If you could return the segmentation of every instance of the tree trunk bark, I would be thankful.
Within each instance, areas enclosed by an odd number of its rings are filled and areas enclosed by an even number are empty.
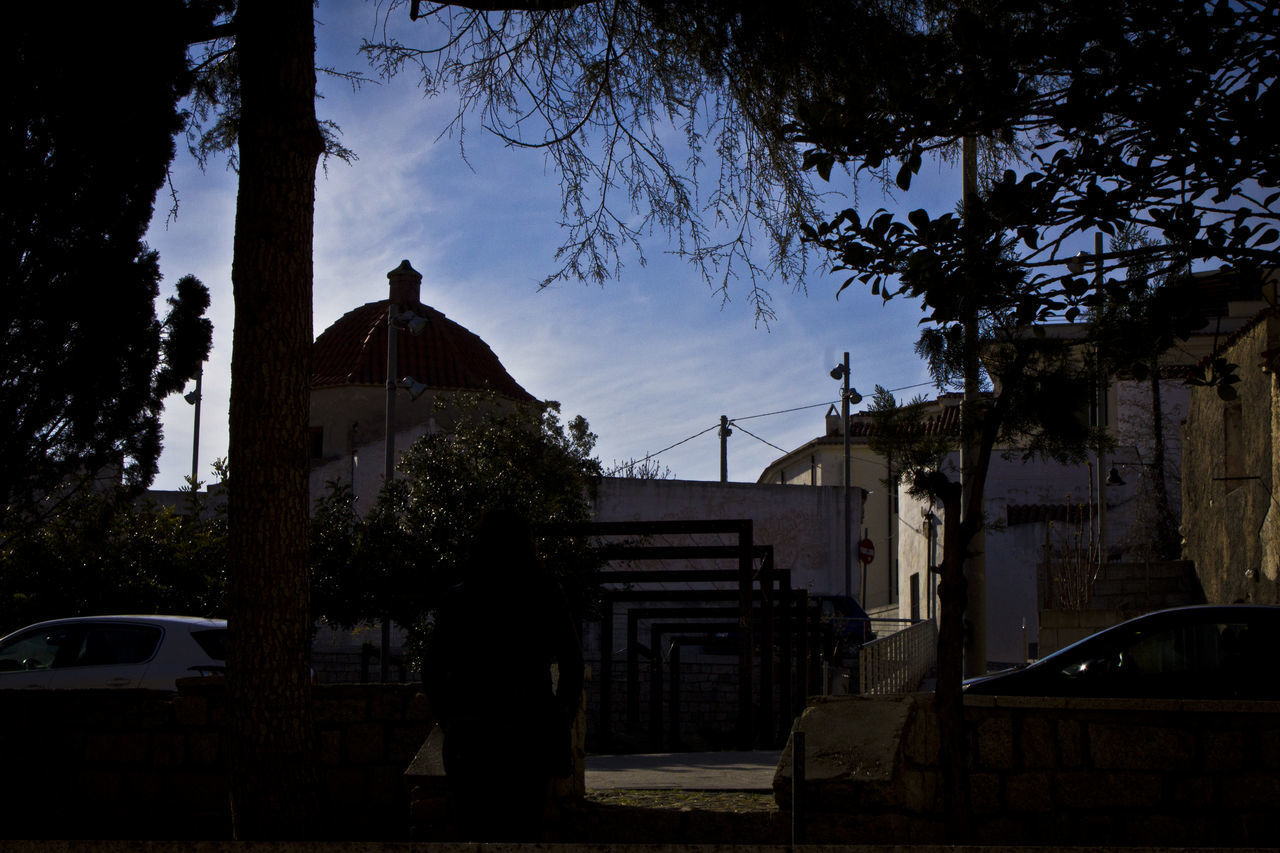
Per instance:
[[[967,768],[967,739],[963,716],[962,682],[965,632],[964,619],[968,599],[961,538],[961,486],[948,482],[935,492],[942,501],[944,514],[943,553],[938,593],[940,599],[938,653],[935,704],[939,728],[939,761],[942,778],[943,807],[948,840],[954,843],[967,841],[971,835],[969,790]]]
[[[230,645],[228,671],[233,832],[240,839],[305,838],[321,834],[314,723],[311,712],[308,570],[308,459],[306,437],[312,332],[312,242],[315,172],[323,144],[315,114],[313,9],[310,0],[244,0],[237,13],[237,48],[241,86],[239,176],[232,275],[235,315],[229,430]]]

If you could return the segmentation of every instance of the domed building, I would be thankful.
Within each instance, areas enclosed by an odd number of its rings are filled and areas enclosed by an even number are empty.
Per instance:
[[[448,425],[436,424],[435,402],[443,395],[469,391],[489,391],[517,403],[536,400],[506,370],[494,352],[481,338],[420,300],[421,275],[406,260],[389,273],[389,298],[365,304],[348,312],[322,332],[313,343],[310,406],[311,494],[318,497],[328,481],[337,479],[352,483],[362,502],[378,493],[385,470],[388,399],[387,381],[389,318],[395,316],[396,367],[392,374],[397,384],[391,403],[396,457],[422,434]]]

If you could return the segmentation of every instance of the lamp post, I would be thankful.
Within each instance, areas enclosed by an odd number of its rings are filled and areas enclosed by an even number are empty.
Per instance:
[[[201,412],[203,363],[201,364],[195,377],[196,385],[194,390],[184,395],[184,400],[194,406],[194,421],[192,455],[191,486],[193,492],[198,491],[198,458]]]
[[[387,325],[386,408],[384,470],[384,488],[394,479],[395,461],[395,417],[397,388],[409,388],[413,400],[427,387],[407,377],[397,379],[398,365],[398,340],[400,331],[406,330],[415,335],[420,334],[428,321],[407,307],[399,305],[396,295],[407,292],[410,284],[415,291],[422,277],[405,259],[398,267],[386,274],[391,283],[392,297],[388,304]],[[381,626],[380,681],[386,682],[389,674],[390,618],[384,615]]]
[[[861,401],[861,396],[850,385],[849,352],[843,353],[843,361],[830,371],[831,378],[842,381],[841,400],[841,417],[843,440],[843,477],[842,481],[844,525],[844,567],[845,597],[852,597],[852,527],[850,465],[851,460],[849,420],[851,403],[855,404]],[[858,602],[865,607],[865,602]]]

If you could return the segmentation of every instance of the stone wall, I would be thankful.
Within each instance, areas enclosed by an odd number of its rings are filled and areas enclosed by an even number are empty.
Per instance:
[[[1046,610],[1041,612],[1038,636],[1038,656],[1043,657],[1106,628],[1119,624],[1134,615],[1119,610],[1103,609],[1090,609],[1088,610]]]
[[[226,760],[226,701],[220,679],[190,681],[176,694],[142,691],[4,691],[0,705],[0,751],[6,772],[0,776],[0,823],[5,837],[156,838],[227,838],[230,833]],[[402,839],[407,837],[407,795],[402,775],[427,735],[429,712],[419,686],[389,685],[318,685],[313,690],[323,793],[330,805],[330,838]]]
[[[1193,388],[1188,416],[1183,428],[1183,556],[1194,561],[1209,602],[1280,603],[1280,481],[1280,372],[1277,368],[1277,354],[1280,350],[1280,312],[1260,315],[1255,322],[1230,340],[1228,348],[1221,355],[1238,366],[1235,400],[1223,401],[1213,387]]]
[[[1102,574],[1093,584],[1088,608],[1084,610],[1047,609],[1041,612],[1038,636],[1038,657],[1043,657],[1094,633],[1140,615],[1167,608],[1205,603],[1205,595],[1200,586],[1194,562],[1181,560],[1153,562],[1108,562]],[[1050,594],[1045,597],[1052,602],[1054,596]]]
[[[967,697],[965,711],[975,840],[984,844],[1280,846],[1280,702],[1255,702]],[[805,841],[818,843],[852,839],[865,843],[935,843],[943,840],[938,727],[931,694],[873,699],[854,697],[815,701],[796,724],[806,734]],[[779,806],[791,807],[791,746],[787,746],[774,782]]]

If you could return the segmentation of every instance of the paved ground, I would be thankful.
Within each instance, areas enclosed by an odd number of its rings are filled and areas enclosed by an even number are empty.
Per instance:
[[[620,789],[665,789],[769,792],[772,787],[772,780],[781,752],[775,751],[672,753],[586,757],[586,784],[587,790]]]

